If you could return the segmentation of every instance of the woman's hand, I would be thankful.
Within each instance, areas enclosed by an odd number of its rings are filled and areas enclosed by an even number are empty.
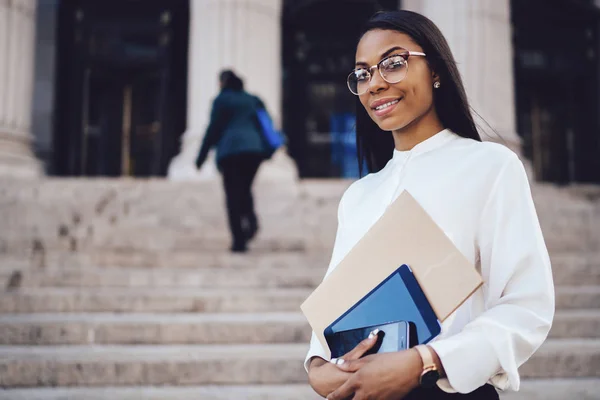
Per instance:
[[[356,400],[376,399],[381,400],[395,400],[404,398],[407,394],[418,386],[423,366],[419,353],[414,349],[399,352],[375,354],[359,359],[351,360],[346,360],[341,364],[334,366],[342,372],[351,375],[342,386],[327,396],[327,400],[341,400],[349,398]]]
[[[314,391],[325,398],[341,386],[352,376],[352,372],[347,372],[339,368],[336,363],[342,360],[346,363],[357,360],[377,342],[376,334],[360,342],[354,349],[346,354],[338,360],[333,359],[330,363],[318,357],[313,358],[310,364],[308,373],[309,377],[309,382]]]

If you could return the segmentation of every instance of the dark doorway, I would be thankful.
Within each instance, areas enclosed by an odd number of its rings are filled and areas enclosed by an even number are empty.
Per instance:
[[[568,0],[512,0],[511,5],[514,36],[515,76],[518,132],[523,136],[523,152],[531,161],[538,180],[564,184],[574,182],[600,183],[600,119],[599,115],[600,69],[598,54],[600,50],[599,32],[600,24],[600,11],[590,1]]]
[[[283,128],[289,139],[289,153],[296,161],[301,177],[354,177],[358,173],[353,131],[356,99],[346,88],[346,79],[354,64],[355,48],[362,25],[378,10],[393,10],[399,8],[399,0],[385,1],[353,0],[346,1],[327,0],[285,0],[284,4],[283,21]]]
[[[55,169],[59,175],[84,176],[164,176],[170,160],[176,153],[179,135],[185,130],[187,79],[187,53],[189,13],[187,0],[110,0],[101,2],[93,0],[63,0],[60,5],[58,65],[57,118],[54,137],[55,143]]]

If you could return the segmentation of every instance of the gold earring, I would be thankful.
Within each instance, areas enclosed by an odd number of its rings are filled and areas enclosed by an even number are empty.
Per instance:
[[[438,81],[436,81],[433,86],[434,86],[435,89],[439,89],[441,85],[442,84]]]

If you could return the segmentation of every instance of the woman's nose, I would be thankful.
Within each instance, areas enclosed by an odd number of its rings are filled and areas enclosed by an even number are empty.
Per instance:
[[[386,89],[389,85],[382,77],[378,69],[374,69],[369,84],[369,91],[372,93],[376,93]]]

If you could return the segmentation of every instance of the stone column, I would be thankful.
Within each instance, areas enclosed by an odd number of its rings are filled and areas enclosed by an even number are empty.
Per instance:
[[[187,131],[182,135],[181,151],[171,162],[168,173],[170,180],[211,180],[217,175],[213,156],[209,157],[199,173],[194,163],[208,123],[212,101],[218,93],[218,73],[225,68],[232,68],[244,79],[246,90],[261,97],[266,104],[277,126],[281,124],[281,0],[195,0],[190,2],[190,26],[188,84],[188,108]],[[260,177],[295,179],[297,173],[291,160],[282,150],[261,168]]]
[[[36,0],[0,0],[0,176],[8,176],[18,178],[35,177],[41,175],[41,168],[31,149],[31,109],[33,86],[34,49],[35,37],[35,22]]]
[[[521,141],[516,131],[513,67],[513,56],[509,0],[403,0],[402,8],[421,13],[431,19],[440,29],[448,41],[459,67],[471,106],[486,122],[474,115],[476,122],[484,128],[480,130],[483,139],[505,144],[520,155]],[[500,139],[487,124],[499,133]]]

